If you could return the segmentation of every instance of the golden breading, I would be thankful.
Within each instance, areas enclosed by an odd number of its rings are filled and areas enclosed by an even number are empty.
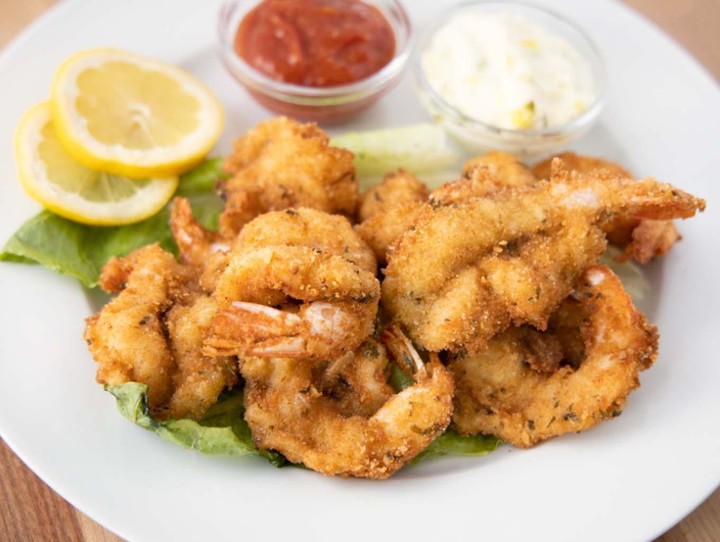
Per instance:
[[[612,220],[603,226],[609,242],[614,245],[625,249],[619,259],[624,260],[633,258],[639,263],[644,264],[656,257],[661,257],[681,238],[673,222],[669,221],[660,226],[655,220],[653,225],[645,224],[645,220],[629,216],[617,216]],[[601,158],[579,155],[572,152],[567,152],[557,155],[568,169],[584,174],[602,171],[609,175],[626,178],[632,178],[631,173],[620,165]],[[549,179],[552,157],[535,165],[532,170],[539,179]],[[639,228],[638,234],[634,232]]]
[[[272,245],[303,246],[317,251],[331,253],[345,258],[362,269],[375,273],[377,269],[377,263],[372,251],[358,235],[347,218],[343,216],[329,214],[318,210],[303,208],[296,208],[283,211],[266,213],[245,226],[233,245],[233,252],[238,252],[250,247],[259,247]]]
[[[563,170],[558,159],[552,180],[538,183],[530,188],[500,191],[489,197],[480,197],[449,205],[426,205],[411,231],[405,233],[389,256],[382,287],[383,305],[419,345],[430,351],[467,349],[476,351],[485,348],[489,339],[510,325],[530,324],[543,329],[551,313],[568,294],[578,276],[605,251],[605,239],[599,225],[610,216],[625,215],[662,219],[691,216],[704,208],[704,202],[669,185],[650,179],[635,181],[609,176],[583,176]]]
[[[358,199],[358,191],[352,152],[329,146],[329,137],[314,124],[301,124],[284,117],[278,117],[261,123],[235,142],[232,155],[227,159],[224,168],[232,177],[218,185],[226,204],[220,219],[220,231],[224,238],[233,238],[248,221],[265,212],[296,207],[309,207],[332,213],[354,216]]]
[[[234,362],[228,358],[210,358],[201,354],[205,331],[215,314],[215,302],[199,293],[194,270],[176,262],[172,254],[166,252],[157,245],[148,245],[122,258],[112,258],[103,269],[100,284],[107,292],[120,292],[97,315],[88,318],[84,336],[93,357],[98,364],[97,382],[117,386],[131,381],[147,384],[149,406],[155,417],[198,418],[215,402],[220,392],[235,383]]]
[[[371,251],[355,232],[347,219],[311,209],[289,209],[263,215],[255,219],[244,228],[227,257],[226,264],[216,283],[213,294],[220,308],[206,342],[206,353],[213,355],[225,355],[329,359],[356,348],[374,329],[380,290],[375,259]]]
[[[362,194],[358,211],[358,222],[363,222],[377,214],[407,203],[426,201],[429,195],[429,189],[424,183],[405,170],[401,169],[385,176],[383,181],[369,189]]]
[[[374,273],[362,269],[340,256],[316,251],[307,247],[267,246],[233,254],[226,269],[219,280],[214,295],[220,307],[205,343],[209,355],[226,355],[328,359],[355,348],[373,331],[379,298],[379,283]]]
[[[213,298],[203,295],[199,295],[189,304],[175,304],[168,313],[165,320],[167,328],[168,341],[175,361],[175,368],[172,376],[174,390],[168,405],[170,417],[179,419],[187,417],[198,419],[216,402],[219,395],[224,389],[232,387],[237,382],[236,363],[231,357],[209,357],[202,354],[203,346],[216,312],[217,308]]]
[[[533,171],[512,154],[500,151],[493,151],[470,159],[463,164],[462,178],[470,179],[476,176],[481,169],[487,170],[489,176],[483,176],[486,182],[483,192],[488,194],[502,189],[515,187],[519,188],[529,186],[535,183],[538,179]],[[484,195],[480,192],[475,195]]]
[[[338,361],[313,363],[279,358],[247,358],[242,361],[241,372],[246,381],[245,402],[245,417],[252,431],[254,443],[261,448],[277,450],[292,462],[299,463],[324,474],[380,479],[389,477],[429,445],[449,424],[452,413],[453,381],[447,369],[435,358],[425,364],[414,351],[403,354],[417,360],[414,375],[415,384],[394,395],[387,383],[387,355],[382,345],[374,341],[369,341],[340,360],[344,367],[338,374],[331,370]]]
[[[404,169],[386,175],[383,181],[363,194],[358,214],[360,223],[355,230],[373,251],[380,265],[384,265],[386,261],[386,255],[392,244],[406,231],[411,227],[421,208],[423,202],[427,201],[429,193],[427,186]]]
[[[616,163],[601,158],[583,155],[579,155],[573,152],[564,152],[542,161],[533,166],[531,171],[538,180],[546,180],[551,178],[551,165],[554,158],[560,158],[568,170],[584,174],[592,173],[598,170],[602,170],[607,172],[614,176],[625,178],[633,178],[632,174],[626,169]]]
[[[491,340],[483,353],[452,355],[448,366],[455,378],[457,388],[453,421],[454,427],[461,435],[492,434],[513,445],[524,448],[558,435],[586,430],[605,420],[618,416],[624,407],[629,393],[639,386],[638,373],[651,365],[657,356],[658,338],[657,329],[649,324],[635,307],[616,276],[606,266],[594,265],[582,274],[571,296],[565,300],[551,318],[546,333],[527,327],[511,328]]]

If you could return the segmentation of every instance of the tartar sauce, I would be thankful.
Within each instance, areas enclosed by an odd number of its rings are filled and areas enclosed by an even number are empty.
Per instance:
[[[454,17],[436,31],[421,57],[422,66],[429,83],[440,96],[467,116],[493,126],[510,129],[541,129],[562,125],[578,116],[592,104],[595,98],[596,89],[590,65],[567,41],[543,28],[517,15],[508,13],[463,13]]]

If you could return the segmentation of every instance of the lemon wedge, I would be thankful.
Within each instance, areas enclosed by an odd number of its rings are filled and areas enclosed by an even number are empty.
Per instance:
[[[223,128],[224,116],[222,107],[210,91],[193,76],[180,68],[124,51],[112,49],[95,49],[77,53],[62,64],[55,75],[51,91],[51,100],[57,135],[72,157],[87,167],[130,177],[164,176],[180,174],[199,163],[217,141]]]
[[[15,135],[15,148],[19,177],[24,188],[31,197],[53,212],[75,221],[95,225],[122,225],[140,221],[158,212],[172,196],[178,185],[178,177],[137,180],[87,168],[74,160],[66,151],[56,135],[49,103],[45,102],[29,110],[22,118]]]

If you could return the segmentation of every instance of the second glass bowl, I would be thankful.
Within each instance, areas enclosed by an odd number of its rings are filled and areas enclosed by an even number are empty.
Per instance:
[[[577,25],[560,15],[536,5],[514,1],[477,1],[459,5],[444,12],[423,30],[413,62],[413,68],[416,86],[421,103],[434,119],[440,123],[453,138],[469,151],[480,152],[491,150],[501,150],[521,156],[530,157],[558,150],[587,132],[595,124],[604,105],[606,79],[604,63],[598,49],[592,41]],[[574,48],[588,64],[592,73],[596,92],[594,101],[581,113],[570,121],[561,125],[540,129],[512,129],[495,126],[469,116],[448,101],[430,84],[422,63],[422,55],[437,31],[456,16],[475,12],[486,13],[508,13],[517,15],[563,39]]]

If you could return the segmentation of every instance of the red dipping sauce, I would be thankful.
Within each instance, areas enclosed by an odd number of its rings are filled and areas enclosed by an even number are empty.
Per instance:
[[[375,7],[358,0],[265,0],[243,17],[235,36],[234,47],[239,56],[257,70],[275,80],[310,87],[329,87],[353,83],[376,73],[393,59],[396,46],[393,30],[383,14]]]

